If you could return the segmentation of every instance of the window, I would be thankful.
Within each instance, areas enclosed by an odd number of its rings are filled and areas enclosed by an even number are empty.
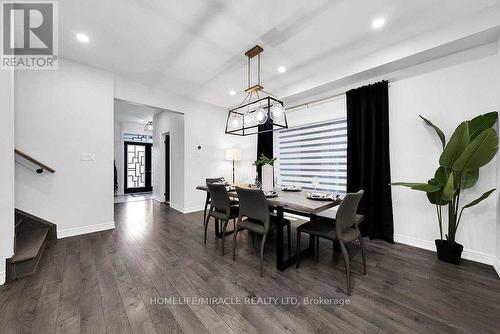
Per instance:
[[[123,137],[124,141],[144,142],[151,143],[153,142],[153,138],[152,135],[133,134],[129,133],[123,133]]]
[[[296,185],[308,190],[314,190],[342,194],[346,194],[347,164],[347,127],[346,117],[317,123],[299,126],[279,131],[277,135],[277,151],[278,161],[277,165],[279,185]]]

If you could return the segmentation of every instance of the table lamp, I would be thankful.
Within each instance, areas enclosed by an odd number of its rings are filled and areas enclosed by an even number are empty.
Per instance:
[[[225,153],[226,160],[228,161],[232,161],[232,182],[234,185],[235,181],[235,161],[240,161],[241,159],[241,150],[236,148],[231,148],[233,149],[227,149]]]

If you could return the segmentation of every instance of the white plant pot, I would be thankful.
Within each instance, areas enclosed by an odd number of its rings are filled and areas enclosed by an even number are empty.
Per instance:
[[[273,189],[273,180],[274,176],[273,173],[273,166],[271,165],[263,165],[262,168],[262,190],[266,192],[267,191],[272,191]]]

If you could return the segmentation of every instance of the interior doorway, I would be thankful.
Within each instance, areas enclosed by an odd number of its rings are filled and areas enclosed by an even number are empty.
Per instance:
[[[166,133],[164,142],[165,156],[165,190],[164,194],[165,198],[165,202],[168,203],[170,202],[170,134]]]
[[[126,194],[133,193],[152,192],[152,178],[151,169],[152,163],[151,154],[152,144],[150,143],[124,142],[124,193]]]

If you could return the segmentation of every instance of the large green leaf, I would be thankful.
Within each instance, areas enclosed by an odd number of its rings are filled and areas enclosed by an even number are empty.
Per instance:
[[[441,189],[435,192],[427,192],[426,194],[430,203],[433,204],[442,206],[448,204],[448,202],[442,200],[442,190],[443,186],[440,184],[441,183],[434,178],[430,180],[427,183],[432,185],[437,186]]]
[[[491,128],[485,130],[470,142],[460,156],[453,164],[453,170],[458,171],[462,171],[468,169],[477,169],[483,166],[493,159],[498,149],[498,137],[496,131]]]
[[[445,186],[448,180],[448,177],[449,173],[447,169],[441,166],[435,171],[434,178],[443,188]]]
[[[471,140],[478,136],[480,133],[487,129],[492,127],[496,122],[498,117],[498,113],[496,112],[492,112],[482,115],[476,117],[470,121],[469,130],[469,134],[471,138]]]
[[[440,188],[440,187],[436,185],[425,183],[419,183],[399,182],[394,182],[396,183],[392,183],[389,185],[396,186],[403,186],[408,187],[414,190],[422,191],[427,192],[435,192],[441,189]]]
[[[439,137],[441,141],[443,148],[445,147],[446,139],[445,141],[445,136],[443,132],[440,128],[435,125],[429,120],[420,115],[418,116],[429,126],[433,128]]]
[[[451,168],[455,162],[463,152],[467,146],[469,142],[469,124],[466,120],[458,126],[445,147],[440,157],[439,161],[440,165],[447,168]]]
[[[479,169],[470,169],[472,170],[457,171],[453,171],[454,175],[455,183],[455,188],[466,189],[473,187],[477,182],[479,178]],[[460,187],[458,184],[459,180],[460,182]]]
[[[491,189],[482,195],[478,198],[472,201],[463,207],[462,210],[466,208],[468,208],[476,205],[488,197],[489,197],[490,194],[496,190],[497,189]]]
[[[448,202],[452,200],[454,195],[455,195],[456,189],[454,183],[454,176],[451,172],[446,183],[442,191],[441,200],[447,202]]]

